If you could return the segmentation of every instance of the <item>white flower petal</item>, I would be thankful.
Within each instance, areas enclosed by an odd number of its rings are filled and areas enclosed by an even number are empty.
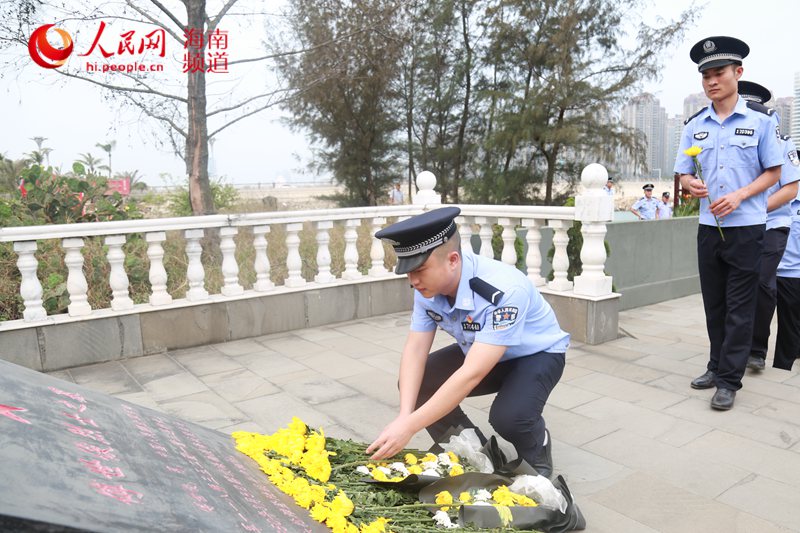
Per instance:
[[[365,475],[371,475],[371,473],[369,469],[365,466],[363,465],[356,467],[356,472],[358,472]]]

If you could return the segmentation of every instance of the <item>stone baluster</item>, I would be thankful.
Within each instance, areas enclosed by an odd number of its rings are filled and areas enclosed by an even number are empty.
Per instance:
[[[375,233],[380,230],[382,226],[386,221],[386,217],[376,217],[372,219],[372,229],[371,233],[372,243],[370,254],[372,265],[368,272],[371,277],[377,277],[386,276],[389,272],[384,265],[384,258],[385,256],[383,244],[381,240],[374,237]]]
[[[335,276],[331,272],[330,268],[331,264],[331,257],[329,248],[330,236],[329,232],[333,227],[333,221],[327,220],[325,221],[319,221],[316,223],[317,229],[317,235],[316,237],[318,246],[317,257],[318,272],[314,279],[318,283],[330,283],[336,280]]]
[[[490,258],[494,258],[494,254],[492,244],[493,231],[492,220],[487,217],[474,217],[474,223],[480,226],[479,232],[481,243],[479,255]]]
[[[186,245],[186,252],[188,260],[187,273],[187,280],[189,288],[186,295],[187,300],[192,301],[199,301],[209,299],[209,294],[204,287],[205,278],[205,274],[201,259],[202,249],[200,242],[204,235],[204,229],[190,229],[185,231]]]
[[[68,268],[67,289],[69,294],[70,302],[68,306],[68,312],[70,316],[83,316],[91,314],[92,310],[87,300],[88,284],[83,272],[83,267],[84,259],[80,249],[84,246],[83,238],[67,238],[62,240],[62,244],[66,251],[64,261]]]
[[[110,273],[109,282],[112,293],[111,309],[117,311],[132,309],[135,306],[129,294],[129,282],[127,274],[124,267],[125,254],[122,248],[126,241],[126,235],[115,235],[108,236],[103,240],[108,247],[107,259],[110,266]]]
[[[539,246],[541,241],[541,233],[540,229],[543,225],[543,221],[539,219],[523,219],[521,225],[527,229],[526,241],[528,249],[526,256],[526,265],[528,278],[532,281],[535,286],[543,286],[547,283],[545,279],[541,274],[541,254]]]
[[[346,244],[344,253],[345,269],[342,274],[342,279],[349,280],[359,279],[363,276],[358,269],[359,254],[358,253],[357,242],[358,236],[357,229],[361,224],[361,219],[348,219],[345,223],[346,229],[344,239]]]
[[[436,205],[441,204],[441,195],[437,194],[434,189],[437,181],[435,175],[429,171],[423,171],[418,174],[415,180],[418,191],[414,197],[412,203],[416,205]]]
[[[253,243],[255,251],[254,267],[256,274],[256,279],[253,289],[258,292],[265,292],[274,288],[274,284],[270,278],[270,264],[267,252],[268,245],[266,236],[270,231],[269,225],[262,225],[253,227],[254,240]]]
[[[234,238],[238,233],[239,228],[237,226],[220,228],[220,249],[222,253],[222,263],[221,268],[224,282],[220,293],[226,296],[233,296],[243,294],[244,290],[240,284],[238,279],[239,269],[235,255],[236,249],[236,245]]]
[[[552,263],[554,274],[554,279],[548,283],[548,288],[559,291],[566,291],[572,289],[573,283],[567,279],[569,264],[569,258],[567,252],[567,245],[569,241],[567,230],[572,224],[572,220],[550,220],[548,224],[554,231],[553,242],[555,250]]]
[[[498,218],[498,224],[502,226],[502,233],[501,237],[504,244],[501,254],[501,262],[514,266],[515,266],[517,261],[516,248],[515,250],[516,230],[515,223],[509,218]]]
[[[581,177],[584,193],[576,197],[575,219],[581,221],[582,227],[583,245],[581,251],[582,273],[574,278],[574,293],[589,296],[604,296],[612,293],[612,277],[605,275],[604,268],[607,257],[604,241],[606,230],[606,223],[613,219],[613,197],[607,195],[603,188],[608,178],[608,173],[603,166],[595,163],[587,166],[582,172]]]
[[[466,216],[461,216],[457,218],[459,219],[458,229],[461,239],[461,246],[462,250],[468,250],[469,252],[473,252],[471,238],[473,233],[472,228],[472,217]]]
[[[167,284],[168,278],[166,270],[163,263],[164,251],[161,243],[166,240],[166,232],[150,232],[145,235],[145,239],[148,244],[147,254],[150,262],[149,279],[151,286],[151,293],[149,297],[149,303],[154,306],[163,305],[168,304],[172,302],[172,297],[167,291]]]
[[[302,266],[302,259],[299,252],[300,239],[299,233],[303,228],[303,223],[288,223],[286,227],[287,236],[286,241],[288,251],[286,261],[287,265],[288,275],[284,283],[286,287],[298,287],[306,285],[306,280],[302,278],[301,272]]]
[[[27,322],[42,320],[47,319],[47,314],[42,301],[43,291],[42,286],[37,276],[38,262],[34,254],[37,249],[37,245],[36,241],[20,241],[14,242],[13,249],[18,255],[17,266],[21,275],[20,294],[24,304],[23,319]]]

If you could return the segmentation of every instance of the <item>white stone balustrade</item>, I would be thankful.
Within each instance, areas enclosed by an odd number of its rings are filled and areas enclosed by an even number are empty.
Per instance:
[[[19,292],[24,304],[22,323],[35,323],[59,317],[48,317],[42,303],[42,286],[37,276],[38,264],[34,255],[39,240],[60,239],[65,250],[70,317],[90,317],[98,312],[89,306],[81,251],[85,238],[102,236],[108,246],[107,258],[111,267],[108,281],[113,295],[110,306],[102,315],[143,311],[165,306],[178,307],[207,302],[212,299],[206,287],[206,273],[201,246],[207,230],[218,232],[222,263],[223,285],[214,299],[257,297],[271,292],[307,290],[336,284],[367,283],[376,279],[394,276],[385,266],[385,251],[382,242],[373,238],[369,248],[358,249],[358,229],[366,224],[372,235],[390,220],[401,220],[438,206],[434,175],[424,172],[416,180],[420,189],[412,205],[260,213],[7,228],[0,228],[0,242],[12,242],[21,276]],[[567,230],[577,218],[583,222],[584,246],[580,254],[585,269],[575,280],[575,295],[600,296],[611,292],[611,278],[604,275],[605,251],[603,244],[606,222],[610,220],[607,202],[598,195],[598,183],[605,184],[605,168],[589,165],[581,178],[587,192],[576,199],[576,207],[461,205],[459,223],[462,247],[471,247],[474,226],[480,239],[480,255],[493,258],[492,240],[494,223],[501,226],[501,261],[513,265],[522,260],[529,277],[536,286],[544,286],[540,245],[543,228],[553,228],[555,253],[553,260],[554,280],[546,285],[552,291],[572,291],[572,282],[568,281]],[[129,283],[125,268],[125,243],[132,234],[143,234],[146,242],[151,292],[147,303],[134,304],[129,295]],[[183,235],[187,261],[185,298],[175,300],[168,290],[164,243],[179,232]],[[303,259],[300,253],[300,232],[305,228],[314,232],[318,270],[312,279],[304,279],[302,272]],[[276,285],[269,277],[277,265],[270,263],[268,252],[283,231],[272,231],[276,227],[285,229],[286,265],[287,277]],[[236,258],[237,240],[240,247],[252,245],[254,263],[245,270],[255,269],[255,279],[239,281],[241,267]],[[344,229],[344,250],[334,259],[330,248],[331,231],[336,225]],[[525,229],[526,257],[516,257],[517,228]],[[251,232],[239,232],[241,227],[252,227],[252,244],[244,237]],[[341,272],[332,271],[332,264],[344,265]],[[357,266],[368,264],[367,277]]]

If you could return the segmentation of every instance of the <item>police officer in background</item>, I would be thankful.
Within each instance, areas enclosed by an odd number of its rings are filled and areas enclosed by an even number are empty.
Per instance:
[[[764,370],[772,318],[775,311],[777,298],[776,271],[785,250],[791,222],[790,202],[797,196],[800,177],[800,160],[797,155],[797,149],[790,137],[782,135],[781,140],[785,157],[781,170],[781,176],[778,182],[768,189],[766,232],[764,239],[764,248],[762,253],[756,310],[753,328],[753,338],[747,367],[757,371]],[[739,80],[738,85],[739,95],[746,100],[764,104],[773,97],[768,89],[754,82]]]
[[[777,269],[777,301],[778,327],[773,367],[786,370],[791,370],[794,362],[800,355],[800,193],[790,205],[792,220],[788,241],[782,258]]]
[[[570,335],[561,330],[552,309],[525,274],[512,266],[462,250],[454,219],[461,211],[456,207],[445,207],[415,216],[387,227],[376,233],[376,237],[393,245],[398,261],[395,273],[406,274],[414,290],[414,303],[410,330],[402,354],[399,373],[400,413],[367,448],[374,461],[390,457],[402,450],[415,433],[425,427],[436,444],[449,429],[457,427],[474,428],[482,442],[487,440],[458,405],[465,397],[497,393],[489,414],[489,422],[498,434],[515,446],[518,455],[546,477],[552,474],[551,442],[542,414],[547,399],[563,373]],[[438,328],[455,338],[454,345],[429,353]]]
[[[613,178],[609,176],[606,185],[604,186],[604,190],[608,196],[614,196],[614,187]]]
[[[672,218],[673,209],[670,203],[670,193],[665,191],[662,194],[661,200],[658,202],[656,215],[656,219],[668,219]]]
[[[758,280],[761,266],[767,207],[767,189],[778,181],[785,154],[780,143],[778,123],[774,113],[763,105],[740,98],[738,94],[738,81],[743,74],[742,60],[749,52],[749,47],[739,39],[722,36],[705,38],[693,46],[689,54],[701,73],[704,92],[712,103],[688,119],[684,128],[674,170],[680,175],[682,187],[701,200],[698,234],[698,267],[710,345],[710,355],[706,373],[690,382],[697,390],[717,387],[710,406],[721,411],[732,408],[745,371],[752,339]],[[705,183],[697,176],[693,159],[683,152],[693,146],[703,149],[697,157],[701,164]],[[724,235],[720,235],[715,217],[719,220]]]
[[[629,210],[641,220],[655,220],[659,202],[659,201],[651,195],[654,188],[654,184],[648,183],[643,186],[644,196],[635,202]]]

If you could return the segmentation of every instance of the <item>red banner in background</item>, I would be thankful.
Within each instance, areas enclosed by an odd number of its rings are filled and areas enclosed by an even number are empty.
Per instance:
[[[107,182],[108,190],[108,194],[115,192],[119,192],[123,196],[128,196],[130,193],[130,178],[123,178],[121,179],[109,179]]]

